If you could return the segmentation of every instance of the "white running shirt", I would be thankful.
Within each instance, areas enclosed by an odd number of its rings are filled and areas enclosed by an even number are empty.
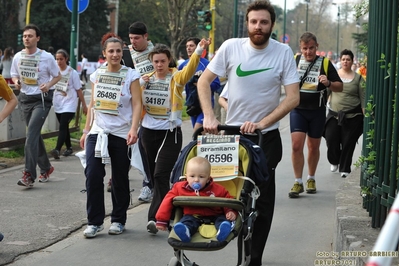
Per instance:
[[[267,47],[263,49],[256,49],[251,46],[249,38],[236,38],[225,41],[207,67],[212,72],[219,76],[228,76],[228,108],[226,122],[227,125],[241,126],[245,121],[258,122],[271,113],[280,104],[281,88],[282,85],[288,85],[299,82],[299,78],[297,71],[293,53],[290,47],[274,40],[270,39]],[[261,131],[264,132],[270,131],[278,128],[279,122],[276,123]]]

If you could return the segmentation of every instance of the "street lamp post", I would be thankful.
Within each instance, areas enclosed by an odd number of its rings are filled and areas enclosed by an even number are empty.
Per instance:
[[[337,5],[338,10],[337,17],[337,47],[336,49],[337,57],[339,57],[339,45],[340,37],[339,33],[340,27],[340,5],[336,3],[332,3],[333,5]]]
[[[299,41],[299,23],[293,20],[291,20],[292,26],[295,22],[296,24],[296,43],[295,41],[294,45],[298,45],[297,44]],[[302,20],[299,22],[302,24],[305,22]]]
[[[305,0],[307,6],[306,9],[306,26],[305,31],[308,31],[308,12],[310,0]]]

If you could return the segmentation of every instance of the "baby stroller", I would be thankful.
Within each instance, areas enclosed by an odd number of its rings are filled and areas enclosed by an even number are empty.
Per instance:
[[[256,201],[260,194],[257,185],[268,180],[268,176],[265,157],[261,148],[244,137],[240,136],[239,143],[239,152],[238,157],[239,161],[238,176],[217,177],[213,177],[214,182],[217,182],[226,188],[234,199],[224,198],[192,196],[178,196],[173,199],[173,204],[175,208],[174,225],[180,220],[183,214],[181,206],[227,207],[236,210],[238,214],[234,227],[225,241],[218,242],[216,237],[205,237],[199,232],[193,235],[190,242],[182,242],[171,227],[171,229],[168,239],[168,243],[173,247],[175,256],[170,259],[169,266],[194,266],[199,264],[190,261],[184,253],[184,250],[201,251],[213,251],[223,249],[232,240],[237,237],[237,245],[238,251],[237,266],[249,265],[251,257],[251,245],[253,225],[258,214],[255,208]],[[171,175],[171,183],[178,182],[185,173],[186,162],[193,157],[197,156],[197,138],[204,129],[200,128],[193,134],[193,139],[182,151],[175,165]],[[234,126],[224,126],[219,125],[218,130],[227,130],[230,132],[236,132],[238,136],[240,127]],[[259,144],[262,140],[262,133],[258,131]]]

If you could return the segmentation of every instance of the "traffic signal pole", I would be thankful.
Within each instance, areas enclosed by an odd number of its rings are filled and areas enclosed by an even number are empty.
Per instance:
[[[212,25],[212,29],[209,32],[209,39],[210,37],[212,41],[209,47],[209,50],[208,59],[210,59],[213,57],[214,53],[215,32],[215,26],[216,8],[216,0],[211,0],[210,3],[210,11],[212,15],[211,20]]]
[[[78,20],[78,1],[80,0],[73,0],[72,8],[71,25],[70,47],[70,66],[75,69],[77,69],[77,60],[78,55],[77,50],[77,40]]]

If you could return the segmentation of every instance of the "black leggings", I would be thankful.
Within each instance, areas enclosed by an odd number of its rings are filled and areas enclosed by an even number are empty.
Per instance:
[[[182,134],[180,126],[176,128],[172,131],[168,130],[154,130],[143,127],[140,129],[141,133],[141,140],[145,153],[147,156],[150,172],[151,182],[153,186],[153,197],[148,214],[148,221],[156,221],[155,216],[164,197],[170,189],[170,175],[172,170],[181,150],[182,144]]]
[[[57,141],[56,150],[60,151],[64,143],[65,143],[67,149],[69,149],[72,147],[71,142],[70,136],[69,125],[70,121],[74,118],[75,114],[76,113],[56,113],[57,120],[58,120],[60,125],[59,128],[59,132]]]
[[[83,69],[81,73],[81,76],[80,77],[83,82],[83,77],[84,79],[87,84],[88,79],[87,78],[87,69]]]

